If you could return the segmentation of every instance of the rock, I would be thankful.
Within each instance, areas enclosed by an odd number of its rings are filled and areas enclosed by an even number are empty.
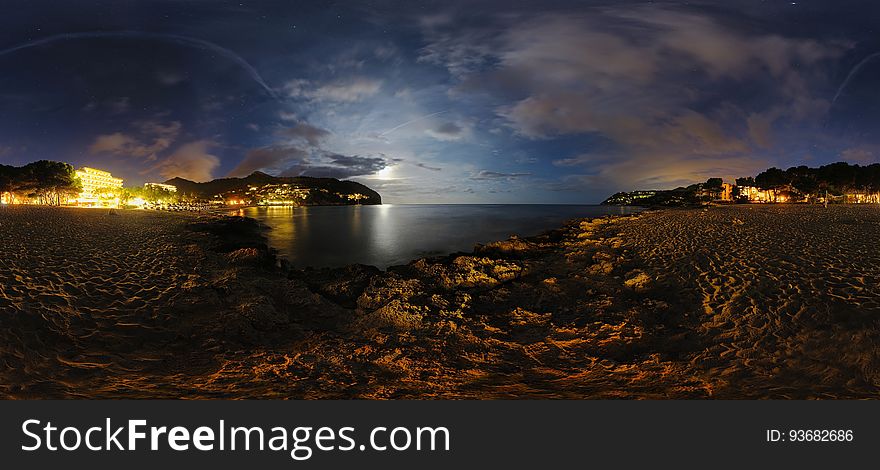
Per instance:
[[[421,274],[426,277],[432,278],[440,285],[447,289],[464,288],[473,288],[477,287],[484,288],[493,287],[517,278],[523,274],[524,269],[521,264],[506,260],[496,260],[489,258],[462,255],[454,258],[452,262],[434,262],[424,259],[415,262],[412,266]]]
[[[382,273],[377,267],[357,264],[334,269],[308,269],[300,271],[291,271],[290,278],[304,281],[312,290],[347,308],[356,308],[357,300],[370,284],[372,278]]]
[[[249,299],[238,306],[238,310],[241,315],[249,320],[252,326],[257,329],[265,331],[288,322],[288,317],[283,312],[279,312],[267,299],[263,297],[253,299]]]
[[[410,304],[400,299],[394,299],[380,308],[363,316],[357,323],[358,328],[369,330],[370,329],[390,328],[402,331],[411,331],[419,329],[423,326],[423,320],[428,312],[427,307]]]
[[[627,279],[623,283],[628,287],[638,291],[646,289],[652,281],[652,279],[649,275],[644,272],[640,270],[632,271],[626,275]]]
[[[538,247],[535,243],[515,237],[512,237],[507,240],[503,241],[492,242],[484,245],[477,245],[474,250],[474,254],[520,254],[533,251]]]
[[[226,338],[234,341],[255,344],[263,342],[268,334],[274,331],[279,327],[288,323],[288,318],[286,314],[277,310],[268,300],[262,297],[256,297],[241,301],[235,308],[223,313],[219,319],[218,328]]]
[[[364,291],[357,300],[357,307],[363,310],[373,310],[381,307],[396,299],[408,300],[416,296],[424,294],[425,290],[422,283],[417,279],[404,279],[395,274],[390,274],[384,277],[375,277],[370,281],[370,285]]]
[[[615,267],[613,262],[614,256],[606,251],[600,251],[593,254],[593,258],[594,264],[589,268],[589,272],[593,274],[610,275],[613,271]]]
[[[320,295],[315,293],[307,286],[299,281],[289,280],[286,285],[278,287],[285,293],[280,297],[282,307],[287,314],[291,321],[307,324],[322,322],[326,323],[327,319],[333,320],[333,323],[350,320],[354,316],[352,311],[341,307]]]
[[[232,265],[239,266],[261,266],[268,261],[267,253],[256,248],[240,248],[225,255],[227,262]]]

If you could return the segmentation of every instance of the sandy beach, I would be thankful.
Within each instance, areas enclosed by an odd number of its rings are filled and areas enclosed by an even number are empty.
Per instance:
[[[647,212],[637,216],[575,221],[538,237],[509,240],[476,247],[474,252],[418,260],[383,271],[368,266],[296,270],[278,265],[255,221],[248,219],[153,212],[10,207],[0,209],[0,397],[12,398],[873,398],[880,390],[880,361],[878,355],[880,292],[879,208],[875,206],[794,206],[749,205]]]
[[[14,206],[0,208],[0,326],[2,367],[0,371],[0,395],[24,398],[119,396],[150,396],[167,394],[174,383],[160,383],[153,374],[164,375],[177,368],[184,375],[200,365],[191,353],[204,344],[187,344],[193,324],[208,316],[222,315],[224,309],[217,294],[208,288],[207,277],[222,276],[223,255],[213,252],[220,242],[197,230],[199,222],[216,221],[217,217],[178,213]],[[247,249],[237,255],[246,260]]]
[[[641,219],[620,223],[620,234],[632,255],[657,277],[657,282],[680,294],[692,317],[704,349],[689,357],[695,375],[705,378],[714,396],[726,398],[761,398],[877,397],[880,390],[880,253],[877,242],[880,231],[880,207],[873,205],[845,205],[824,207],[817,205],[747,205],[716,207],[706,211],[674,211],[646,214]]]

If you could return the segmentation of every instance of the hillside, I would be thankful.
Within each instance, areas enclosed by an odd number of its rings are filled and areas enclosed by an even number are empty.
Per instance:
[[[255,172],[245,178],[224,178],[201,183],[181,178],[173,178],[164,183],[176,186],[180,193],[207,200],[217,197],[246,194],[250,188],[261,188],[271,185],[288,185],[309,190],[309,196],[304,200],[304,205],[331,205],[354,204],[356,200],[347,197],[359,194],[363,196],[357,203],[362,204],[376,205],[381,204],[381,196],[375,191],[362,184],[352,181],[341,181],[333,178],[295,177],[275,177],[262,172]]]

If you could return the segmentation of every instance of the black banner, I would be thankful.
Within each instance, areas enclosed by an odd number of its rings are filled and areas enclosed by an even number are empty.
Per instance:
[[[256,401],[233,402],[103,401],[0,402],[0,451],[6,468],[151,468],[171,463],[175,469],[190,465],[230,468],[245,466],[324,468],[455,468],[529,468],[542,465],[573,465],[577,467],[652,468],[702,468],[742,466],[752,468],[844,468],[874,460],[879,435],[877,423],[880,402],[808,401],[681,401],[621,402],[597,401],[422,402],[374,402],[352,401],[288,402]]]

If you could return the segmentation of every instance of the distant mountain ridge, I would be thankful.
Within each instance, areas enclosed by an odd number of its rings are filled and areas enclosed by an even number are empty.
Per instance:
[[[167,180],[165,183],[177,187],[179,193],[191,195],[201,198],[210,199],[219,196],[235,193],[240,194],[245,192],[251,187],[261,187],[267,185],[274,185],[287,184],[309,189],[311,193],[305,205],[340,205],[357,203],[378,205],[382,203],[379,193],[360,183],[329,178],[321,178],[301,176],[295,177],[278,177],[257,171],[244,178],[231,177],[218,179],[207,182],[196,182],[178,177]],[[346,196],[358,194],[366,196],[357,200],[352,200]]]

